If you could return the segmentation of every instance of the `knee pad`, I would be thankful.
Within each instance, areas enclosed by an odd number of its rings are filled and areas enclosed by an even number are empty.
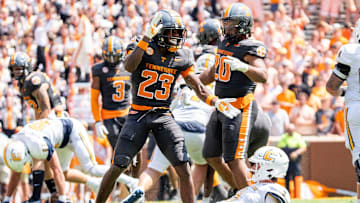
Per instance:
[[[355,163],[355,170],[357,178],[357,183],[360,183],[360,165],[359,160],[356,160]]]
[[[116,156],[115,155],[113,164],[122,168],[126,168],[130,165],[132,158],[130,156],[124,155],[118,155],[120,156]]]

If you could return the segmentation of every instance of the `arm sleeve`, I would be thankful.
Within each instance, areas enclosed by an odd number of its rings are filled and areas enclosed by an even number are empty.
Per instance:
[[[100,90],[95,89],[91,88],[91,109],[93,117],[95,121],[96,122],[100,121],[100,108],[99,104],[98,99],[100,92]]]

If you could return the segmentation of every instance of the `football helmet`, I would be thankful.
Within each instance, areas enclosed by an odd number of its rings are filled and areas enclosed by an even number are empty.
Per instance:
[[[104,61],[110,65],[112,67],[113,67],[119,64],[124,58],[123,44],[122,42],[118,37],[114,36],[109,36],[111,37],[106,38],[103,44],[102,49],[102,54]]]
[[[9,64],[8,68],[9,68],[11,75],[11,77],[16,79],[17,80],[23,79],[25,77],[33,71],[31,64],[31,60],[29,56],[26,53],[22,52],[16,52],[18,53],[14,53],[10,58]],[[19,68],[21,69],[16,69]]]
[[[161,18],[159,24],[163,25],[158,34],[155,35],[153,39],[157,44],[157,45],[161,47],[165,47],[169,52],[174,52],[178,49],[181,48],[184,43],[186,36],[186,29],[183,21],[181,17],[177,12],[172,10],[166,9],[167,10],[163,10],[157,11],[161,13]]]
[[[253,16],[250,8],[245,5],[246,4],[240,3],[234,3],[229,6],[223,11],[221,19],[222,24],[223,34],[225,35],[225,39],[226,39],[231,43],[236,43],[241,40],[244,36],[250,36],[253,23]]]
[[[255,169],[251,168],[250,170],[253,174],[249,180],[256,182],[263,180],[268,180],[274,178],[281,178],[285,176],[288,169],[289,161],[288,157],[284,151],[276,147],[270,146],[265,146],[256,150],[253,156],[249,158],[249,162],[255,164]]]
[[[6,146],[4,150],[4,160],[6,165],[11,169],[16,172],[21,172],[26,164],[32,162],[32,159],[27,148],[23,142],[19,141],[10,141]]]
[[[352,27],[353,31],[353,34],[358,43],[360,43],[360,20],[359,18],[356,22],[355,27]]]
[[[200,44],[209,44],[214,41],[218,39],[222,34],[220,22],[216,19],[207,19],[202,23],[200,24],[200,28],[199,33],[197,36],[200,42]]]

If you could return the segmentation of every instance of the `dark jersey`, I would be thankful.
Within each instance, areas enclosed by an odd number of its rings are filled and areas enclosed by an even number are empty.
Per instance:
[[[201,55],[208,53],[211,54],[216,54],[217,48],[215,45],[201,45],[197,47],[196,48],[194,51],[194,56],[196,61]]]
[[[250,80],[245,74],[240,71],[231,71],[229,67],[223,61],[229,56],[235,57],[239,59],[244,62],[243,58],[247,55],[251,55],[256,56],[260,58],[266,58],[267,50],[263,43],[250,38],[250,39],[241,40],[238,44],[230,44],[225,40],[219,41],[216,59],[216,67],[215,78],[216,82],[215,89],[215,95],[221,98],[233,98],[242,97],[250,93],[254,92],[256,87],[256,83]]]
[[[169,53],[166,55],[161,54],[157,46],[154,42],[150,42],[148,47],[144,54],[140,63],[135,71],[133,72],[131,77],[132,87],[133,104],[140,105],[158,107],[169,107],[171,101],[171,97],[175,83],[180,73],[186,74],[189,71],[193,70],[194,57],[190,49],[180,49],[173,53]]]
[[[106,63],[97,63],[92,68],[92,72],[93,76],[99,77],[100,81],[100,90],[102,97],[102,108],[108,110],[119,110],[127,108],[130,104],[129,105],[130,93],[130,73],[125,71],[122,67],[118,66],[115,68],[106,67]]]
[[[49,88],[48,88],[47,92],[49,96],[51,108],[53,108],[56,106],[61,104],[60,96],[56,93],[54,88],[50,80],[46,74],[41,72],[32,72],[31,74],[26,77],[23,83],[24,84],[20,84],[21,89],[21,93],[24,98],[28,103],[31,106],[37,111],[40,111],[40,108],[37,102],[35,97],[32,95],[33,91],[34,91],[41,87],[41,85],[45,83],[48,84]]]

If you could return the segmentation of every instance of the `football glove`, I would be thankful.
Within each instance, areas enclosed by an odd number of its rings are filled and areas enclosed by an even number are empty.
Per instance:
[[[238,115],[239,113],[240,115],[240,110],[231,105],[230,103],[236,101],[236,99],[234,98],[226,98],[222,99],[218,99],[215,103],[215,107],[227,117],[231,119],[232,119]]]
[[[158,25],[162,16],[162,14],[158,12],[155,15],[151,21],[151,22],[146,25],[146,27],[144,35],[150,39],[152,39],[160,30],[163,26],[162,24]]]
[[[103,126],[102,122],[99,121],[95,123],[96,133],[96,135],[100,137],[101,138],[105,138],[108,133],[108,131],[104,125]]]
[[[224,61],[225,64],[229,64],[231,71],[236,71],[247,72],[249,67],[249,65],[241,61],[237,58],[229,56],[226,57],[228,58],[224,59]]]

